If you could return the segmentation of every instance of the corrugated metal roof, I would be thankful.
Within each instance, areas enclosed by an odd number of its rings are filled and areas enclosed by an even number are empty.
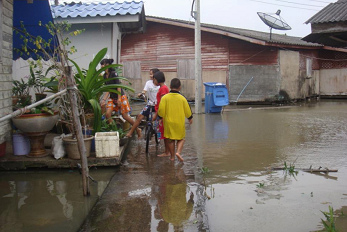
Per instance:
[[[274,44],[278,44],[298,46],[305,46],[316,47],[323,46],[320,44],[307,42],[302,40],[298,37],[289,36],[284,34],[278,34],[272,33],[270,41],[270,33],[256,31],[252,30],[236,28],[229,27],[210,24],[206,24],[202,23],[201,25],[202,29],[207,28],[217,30],[221,32],[225,32],[251,39],[255,39],[260,41]],[[190,22],[183,20],[163,18],[161,17],[147,16],[146,19],[151,22],[151,18],[156,19],[162,20],[162,22],[167,21],[182,23],[183,24],[194,25],[194,22]]]
[[[301,40],[301,37],[287,36],[289,35],[281,34],[271,33],[271,40],[270,37],[270,33],[251,30],[236,28],[222,26],[206,24],[200,24],[205,27],[217,29],[247,37],[263,41],[269,43],[273,43],[280,44],[306,46],[322,46],[319,44],[306,42],[306,41]]]
[[[334,3],[331,3],[320,11],[305,22],[306,24],[311,23],[311,24],[320,23],[339,22],[343,21],[347,21],[347,0],[340,0]]]
[[[51,5],[52,10],[52,14],[54,18],[65,18],[88,17],[105,16],[128,15],[134,15],[141,14],[144,5],[142,1],[138,2],[133,1],[129,2],[123,2],[121,3],[117,2],[109,3],[111,2],[105,3],[89,3],[91,4],[83,3],[72,3],[64,5],[57,5],[59,6]]]

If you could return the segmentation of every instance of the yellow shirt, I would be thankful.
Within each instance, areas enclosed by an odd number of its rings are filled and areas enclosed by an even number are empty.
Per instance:
[[[164,137],[174,140],[181,140],[185,138],[185,118],[192,118],[192,112],[188,103],[188,102],[184,96],[177,92],[170,92],[162,97],[159,107],[158,111],[158,115],[163,118],[164,126]]]

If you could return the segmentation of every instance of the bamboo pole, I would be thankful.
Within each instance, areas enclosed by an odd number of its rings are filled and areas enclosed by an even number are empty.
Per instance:
[[[89,185],[89,181],[88,176],[89,176],[88,163],[86,155],[86,150],[83,138],[82,129],[78,113],[77,101],[76,92],[75,94],[76,87],[73,81],[72,76],[71,66],[67,66],[66,68],[65,66],[65,73],[67,76],[67,89],[72,110],[73,122],[74,127],[76,134],[81,160],[82,166],[82,173],[83,191],[83,195],[86,196],[90,195]]]

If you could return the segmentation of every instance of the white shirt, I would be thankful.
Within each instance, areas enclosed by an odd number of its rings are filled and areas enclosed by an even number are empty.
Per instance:
[[[144,89],[147,93],[148,99],[148,105],[154,106],[156,103],[156,96],[158,91],[160,87],[161,86],[158,86],[154,85],[153,81],[152,80],[148,80],[145,85],[144,88]]]

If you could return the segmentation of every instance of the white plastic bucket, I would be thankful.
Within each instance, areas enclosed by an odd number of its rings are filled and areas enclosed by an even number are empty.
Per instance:
[[[12,142],[13,148],[13,154],[16,155],[28,155],[30,152],[30,141],[27,136],[26,136],[22,134],[18,133],[19,134],[13,134]]]

